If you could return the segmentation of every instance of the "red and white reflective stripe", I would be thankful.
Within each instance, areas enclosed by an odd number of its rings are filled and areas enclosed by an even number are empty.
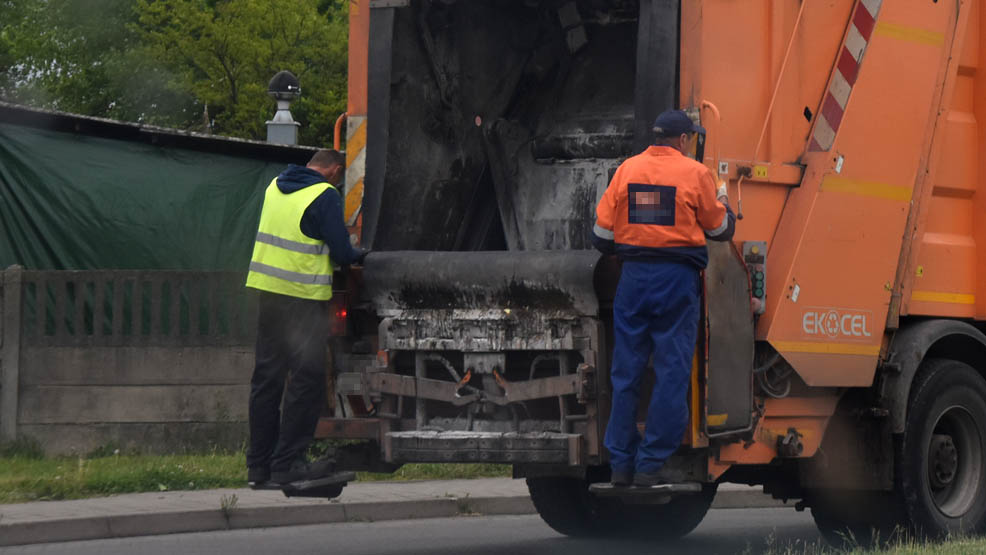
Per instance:
[[[826,151],[831,148],[842,120],[850,94],[858,76],[860,66],[875,25],[878,14],[883,0],[858,0],[844,45],[841,50],[833,76],[824,98],[820,112],[816,117],[816,121],[808,151]]]

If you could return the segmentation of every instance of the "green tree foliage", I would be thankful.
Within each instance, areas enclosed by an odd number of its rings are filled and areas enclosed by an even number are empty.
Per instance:
[[[6,87],[1,91],[6,99],[27,104],[82,114],[135,121],[183,126],[195,109],[194,96],[164,87],[169,78],[160,66],[148,58],[133,27],[137,23],[133,0],[9,0],[12,12],[11,25],[5,25],[3,34],[7,37],[9,62],[5,68]]]
[[[14,51],[13,39],[9,22],[13,22],[18,21],[22,18],[21,7],[15,2],[11,0],[0,0],[0,22],[8,22],[7,24],[0,23],[0,96],[11,87],[10,77],[9,73],[11,69],[16,62]]]
[[[0,14],[5,22],[0,33],[0,95],[12,101],[90,115],[122,119],[253,139],[265,138],[264,122],[272,116],[276,105],[266,94],[267,81],[279,70],[286,69],[298,75],[304,95],[291,108],[296,120],[302,123],[300,142],[312,145],[330,145],[334,120],[346,107],[347,0],[45,0],[0,0]]]

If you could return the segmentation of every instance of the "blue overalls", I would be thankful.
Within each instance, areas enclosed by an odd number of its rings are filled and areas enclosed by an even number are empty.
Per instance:
[[[636,261],[628,258],[624,262],[614,304],[614,352],[610,371],[612,387],[612,408],[604,443],[610,454],[611,468],[615,471],[630,473],[652,473],[658,471],[677,448],[683,437],[688,420],[687,394],[697,338],[700,306],[700,272],[691,264],[669,261]],[[656,378],[646,418],[646,425],[643,441],[637,432],[636,421],[640,382],[651,355]]]

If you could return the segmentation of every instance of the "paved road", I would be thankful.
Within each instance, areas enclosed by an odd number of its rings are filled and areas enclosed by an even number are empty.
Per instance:
[[[342,553],[349,555],[406,555],[419,554],[446,555],[539,554],[591,555],[625,553],[719,554],[761,553],[768,544],[780,547],[821,541],[810,516],[790,509],[713,509],[698,529],[684,539],[664,544],[609,540],[583,540],[563,537],[549,528],[536,516],[467,517],[406,521],[362,522],[173,535],[37,545],[0,548],[1,554],[62,554],[151,555],[175,553],[190,554],[226,553],[240,555],[279,553],[287,554]]]

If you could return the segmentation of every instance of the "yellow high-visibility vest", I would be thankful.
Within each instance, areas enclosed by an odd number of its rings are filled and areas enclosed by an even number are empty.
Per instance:
[[[267,187],[248,275],[246,286],[265,291],[300,298],[316,300],[329,300],[332,296],[332,265],[328,246],[323,241],[306,236],[300,229],[300,223],[306,209],[320,195],[333,186],[326,182],[314,184],[289,194],[281,193],[275,179]]]

